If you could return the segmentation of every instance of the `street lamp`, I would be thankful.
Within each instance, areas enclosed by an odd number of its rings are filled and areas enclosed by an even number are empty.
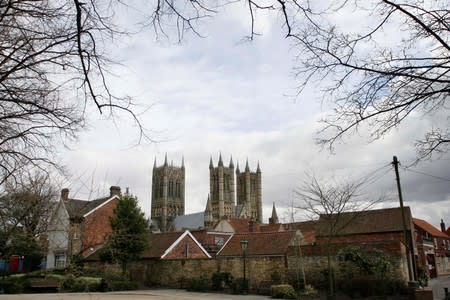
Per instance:
[[[248,240],[244,239],[240,241],[240,245],[243,252],[243,293],[245,296],[248,292],[248,289],[246,277],[246,250],[248,246]]]

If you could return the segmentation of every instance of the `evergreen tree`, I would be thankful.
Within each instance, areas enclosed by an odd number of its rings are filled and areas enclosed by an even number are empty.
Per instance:
[[[137,201],[137,197],[126,195],[121,197],[114,211],[114,215],[110,217],[110,224],[112,231],[105,246],[101,256],[102,260],[120,263],[122,270],[122,274],[126,273],[128,263],[135,260],[139,259],[140,255],[148,248],[148,221],[145,219],[144,214],[138,206]]]

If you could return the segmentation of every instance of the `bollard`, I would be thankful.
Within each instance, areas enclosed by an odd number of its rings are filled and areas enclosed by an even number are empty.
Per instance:
[[[449,297],[448,288],[444,288],[445,297],[444,298],[445,300],[449,299]]]

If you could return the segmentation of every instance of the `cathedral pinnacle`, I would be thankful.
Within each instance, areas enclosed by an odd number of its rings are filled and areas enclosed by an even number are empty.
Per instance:
[[[167,153],[166,151],[165,156],[164,166],[168,166],[167,159]]]
[[[212,169],[213,169],[213,165],[212,156],[210,158],[210,163],[209,168]]]
[[[219,157],[219,159],[218,166],[222,166],[223,168],[223,162],[222,157],[220,152]]]
[[[247,159],[245,168],[245,172],[250,172],[250,169],[248,163],[248,157]]]
[[[184,169],[185,168],[184,163],[184,154],[182,157],[181,168]]]
[[[231,155],[230,159],[229,168],[234,168],[234,165],[233,160]]]
[[[269,224],[278,224],[279,222],[275,206],[275,202],[273,202],[273,206],[271,218],[269,218]]]
[[[257,168],[256,172],[259,173],[261,173],[259,162],[258,160]]]
[[[155,156],[153,168],[155,169],[156,167],[156,156]]]
[[[237,162],[236,173],[239,174],[240,172],[239,166],[239,162]]]

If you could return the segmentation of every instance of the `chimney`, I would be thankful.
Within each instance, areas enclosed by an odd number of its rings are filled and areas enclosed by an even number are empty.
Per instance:
[[[446,227],[444,222],[442,218],[441,221],[440,225],[441,229],[442,232],[446,232]]]
[[[69,189],[67,188],[63,188],[61,191],[61,199],[65,202],[69,201],[68,200],[69,193]]]
[[[110,196],[112,197],[116,195],[119,196],[121,196],[121,188],[118,186],[111,186],[110,189]]]
[[[254,223],[256,223],[252,220],[254,219],[250,220],[248,224],[249,224],[249,232],[254,232],[255,228],[254,227]]]

